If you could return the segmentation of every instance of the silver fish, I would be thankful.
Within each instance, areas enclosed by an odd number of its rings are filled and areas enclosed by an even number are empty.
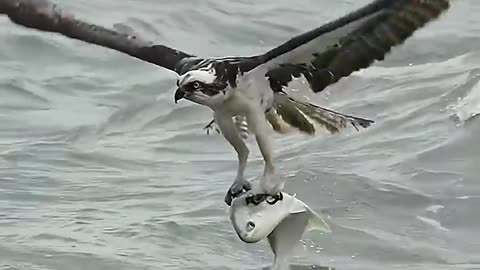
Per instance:
[[[274,262],[271,270],[280,270],[289,269],[288,261],[293,250],[306,231],[315,230],[319,230],[325,232],[331,232],[330,226],[312,209],[294,195],[283,192],[275,196],[258,194],[245,193],[240,196],[235,198],[230,209],[230,218],[233,226],[237,234],[241,240],[247,243],[254,243],[267,238],[274,256]]]

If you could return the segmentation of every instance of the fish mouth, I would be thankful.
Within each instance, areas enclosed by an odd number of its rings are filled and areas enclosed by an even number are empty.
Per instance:
[[[180,87],[175,91],[174,98],[175,103],[178,103],[178,101],[184,98],[186,94],[186,91],[184,90]]]

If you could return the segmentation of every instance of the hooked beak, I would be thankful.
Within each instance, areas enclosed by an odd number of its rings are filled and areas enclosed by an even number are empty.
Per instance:
[[[182,99],[182,97],[183,99],[186,93],[180,86],[175,92],[174,97],[175,103],[178,103],[178,100]]]

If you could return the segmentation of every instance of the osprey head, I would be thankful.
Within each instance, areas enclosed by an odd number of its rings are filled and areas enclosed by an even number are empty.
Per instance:
[[[174,98],[176,104],[180,99],[184,98],[193,102],[211,107],[224,101],[226,97],[225,94],[226,83],[222,83],[221,80],[217,80],[217,77],[215,73],[215,69],[210,66],[209,68],[205,69],[192,70],[187,72],[178,78],[177,83],[178,88],[175,93]]]

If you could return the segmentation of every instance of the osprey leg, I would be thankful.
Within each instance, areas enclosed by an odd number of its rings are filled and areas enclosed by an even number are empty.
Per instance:
[[[214,114],[214,119],[220,130],[226,139],[233,147],[237,153],[238,157],[238,168],[237,175],[232,185],[227,193],[225,197],[225,202],[230,206],[232,199],[242,193],[243,190],[250,190],[251,186],[249,182],[244,178],[244,172],[246,168],[249,152],[248,148],[237,129],[232,118],[232,116],[223,114],[217,111]]]
[[[265,114],[262,112],[251,111],[247,116],[248,127],[255,136],[257,143],[265,163],[264,170],[263,178],[261,179],[260,186],[262,190],[256,192],[274,195],[283,190],[283,181],[279,181],[277,176],[275,178],[275,168],[273,162],[273,152],[271,146],[271,139],[269,135],[268,127],[268,123]]]

